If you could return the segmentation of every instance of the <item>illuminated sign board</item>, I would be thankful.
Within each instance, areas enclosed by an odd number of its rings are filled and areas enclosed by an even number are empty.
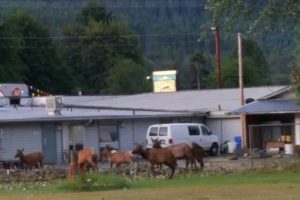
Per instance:
[[[154,71],[152,75],[153,80],[154,92],[175,92],[176,90],[176,75],[177,71],[175,70],[170,70],[166,71]]]

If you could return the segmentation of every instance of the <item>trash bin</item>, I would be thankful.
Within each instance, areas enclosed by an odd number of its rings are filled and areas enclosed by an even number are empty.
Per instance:
[[[293,155],[294,153],[294,145],[292,144],[284,144],[284,150],[285,154]]]
[[[237,143],[234,141],[229,141],[228,143],[227,141],[228,149],[228,153],[234,153],[234,152],[236,148]]]
[[[235,135],[234,140],[236,143],[236,148],[241,148],[241,136],[236,136]]]

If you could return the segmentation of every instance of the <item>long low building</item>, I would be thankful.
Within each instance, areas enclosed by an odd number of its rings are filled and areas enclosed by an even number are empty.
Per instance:
[[[44,155],[46,163],[60,163],[64,162],[64,152],[70,148],[94,147],[96,150],[108,144],[122,150],[128,150],[132,149],[135,143],[145,143],[145,137],[148,126],[152,124],[162,123],[183,122],[200,122],[206,124],[220,139],[220,143],[228,140],[232,140],[236,136],[241,136],[241,124],[239,115],[228,115],[227,112],[240,107],[240,98],[239,89],[222,89],[218,90],[205,90],[183,91],[168,93],[149,93],[133,95],[119,96],[83,96],[39,97],[32,98],[20,96],[19,104],[10,104],[10,96],[4,96],[0,101],[1,106],[0,109],[0,160],[13,160],[17,149],[24,148],[26,153],[36,150],[42,151]],[[286,88],[282,86],[274,86],[272,87],[265,87],[245,88],[245,98],[254,100]]]

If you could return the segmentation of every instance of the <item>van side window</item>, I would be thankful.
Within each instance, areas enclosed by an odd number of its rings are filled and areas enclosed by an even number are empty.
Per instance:
[[[205,135],[210,135],[211,133],[206,127],[202,126],[201,125],[202,134]]]
[[[200,131],[198,126],[188,126],[189,134],[190,135],[200,135]]]
[[[168,131],[167,127],[161,127],[159,131],[159,136],[167,136],[167,129]]]
[[[152,127],[150,130],[149,136],[157,136],[158,134],[158,127]]]

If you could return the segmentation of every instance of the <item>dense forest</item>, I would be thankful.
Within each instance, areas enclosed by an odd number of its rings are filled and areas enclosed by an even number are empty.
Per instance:
[[[212,19],[212,15],[208,8],[206,1],[192,0],[129,0],[75,1],[71,0],[55,1],[51,0],[23,1],[10,1],[0,1],[1,27],[0,32],[1,36],[2,56],[0,60],[0,67],[4,68],[13,65],[19,66],[20,77],[12,77],[13,72],[6,72],[2,69],[4,75],[0,76],[1,82],[22,80],[29,84],[33,84],[55,93],[73,93],[80,89],[87,93],[97,94],[118,93],[133,93],[150,91],[149,83],[145,82],[144,78],[154,70],[173,69],[178,70],[178,89],[215,88],[214,62],[215,50],[214,32],[207,25]],[[296,46],[294,30],[284,29],[285,30],[274,29],[267,32],[259,31],[252,35],[248,35],[244,45],[246,86],[289,84],[289,75],[293,66],[294,50]],[[249,22],[240,21],[237,27],[231,30],[219,23],[221,33],[222,77],[222,87],[237,87],[237,31],[246,33]],[[29,32],[24,41],[9,40],[9,45],[7,39],[20,37],[12,34],[10,28],[5,28],[10,23],[19,24],[22,20],[31,21],[40,31],[38,38],[48,38],[48,41],[31,38],[33,34]],[[108,28],[102,18],[91,26],[91,22],[84,22],[81,17],[91,15],[83,12],[84,8],[89,13],[99,12],[109,17]],[[51,59],[47,60],[29,59],[29,48],[40,53],[43,48],[52,49],[46,53]],[[11,55],[11,61],[3,61],[6,52],[2,49],[13,49],[17,46],[28,42],[26,48],[22,47],[22,51],[15,50]],[[21,21],[19,16],[12,16],[16,9],[28,13],[28,17],[24,13]],[[87,6],[104,8],[105,12],[100,9],[88,10]],[[138,81],[131,83],[133,75],[140,77]],[[47,70],[37,70],[42,63]],[[87,41],[86,37],[98,41],[97,46],[95,42]],[[19,61],[14,58],[20,55],[22,59]],[[108,46],[112,47],[107,50],[102,50]],[[23,26],[23,33],[28,27]],[[199,78],[201,83],[197,85]]]

